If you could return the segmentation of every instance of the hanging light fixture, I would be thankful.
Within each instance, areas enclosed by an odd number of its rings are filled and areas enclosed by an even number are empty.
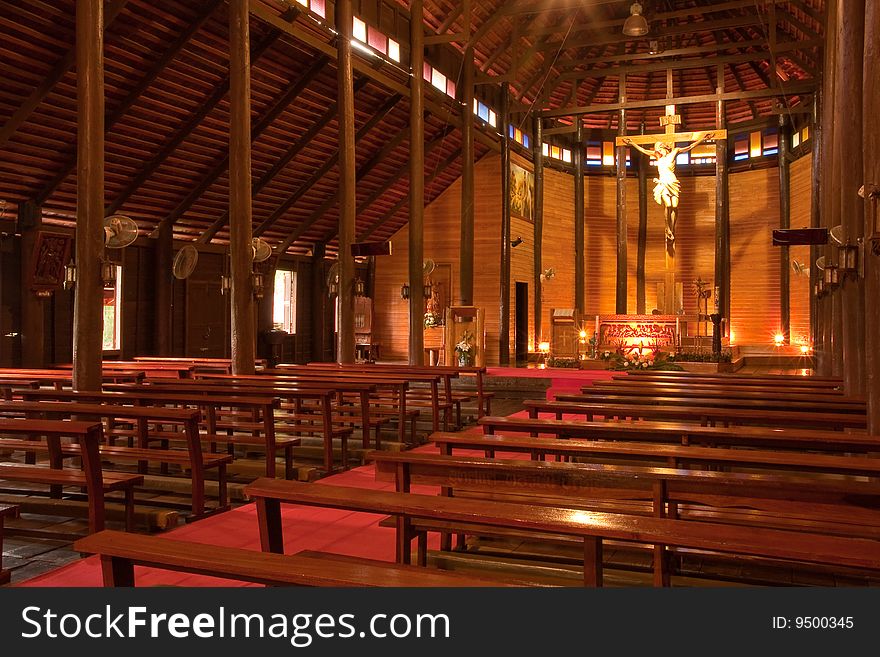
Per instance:
[[[634,2],[630,8],[630,15],[626,20],[623,27],[623,33],[628,36],[637,37],[646,35],[649,31],[649,26],[647,21],[642,14],[643,8],[639,2]]]
[[[64,266],[64,271],[63,290],[69,290],[75,286],[76,280],[76,268],[72,259],[68,264]]]

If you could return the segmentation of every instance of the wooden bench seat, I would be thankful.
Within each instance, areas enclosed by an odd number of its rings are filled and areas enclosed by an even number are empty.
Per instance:
[[[743,426],[729,427],[706,427],[694,424],[666,422],[593,422],[555,419],[487,416],[479,420],[486,434],[493,434],[498,430],[506,432],[523,432],[536,436],[540,434],[551,434],[563,439],[574,438],[645,442],[670,442],[685,445],[730,446],[808,450],[842,453],[880,453],[880,438],[865,433]]]
[[[498,581],[439,571],[431,571],[411,566],[360,560],[356,562],[313,553],[307,555],[285,555],[175,540],[157,536],[136,535],[113,531],[104,531],[74,542],[74,550],[100,555],[104,587],[135,587],[135,565],[275,586],[344,587],[484,587],[506,586]]]
[[[863,404],[867,401],[863,397],[844,395],[842,391],[793,390],[785,387],[774,387],[759,389],[720,385],[714,386],[697,386],[642,382],[638,380],[632,381],[615,381],[594,381],[592,385],[580,387],[582,394],[598,395],[607,394],[621,394],[647,396],[705,397],[739,399],[768,399],[782,401],[799,401],[815,399],[840,403]]]
[[[856,414],[750,409],[726,409],[714,407],[686,406],[641,406],[624,403],[615,404],[549,401],[545,400],[525,400],[522,405],[529,411],[530,417],[537,418],[540,413],[553,414],[559,420],[564,415],[582,415],[589,421],[596,417],[607,419],[667,420],[698,423],[704,425],[741,425],[816,428],[840,430],[849,428],[863,430],[867,429],[867,418]]]
[[[64,486],[84,488],[88,497],[89,532],[104,530],[105,520],[105,494],[121,490],[124,495],[126,529],[133,528],[134,510],[134,487],[143,484],[144,475],[108,472],[103,472],[99,452],[103,430],[101,423],[90,422],[2,418],[0,422],[0,436],[18,436],[30,439],[43,436],[49,455],[49,467],[27,464],[0,464],[0,480],[48,485],[53,496],[60,497]],[[81,469],[64,468],[61,447],[61,438],[71,438],[77,442],[81,461]]]
[[[263,479],[255,481],[244,489],[247,495],[256,500],[263,551],[282,553],[284,547],[280,505],[287,503],[397,516],[397,561],[410,563],[412,538],[419,538],[419,563],[423,564],[427,545],[423,532],[415,535],[411,521],[420,518],[458,523],[473,523],[537,534],[565,535],[581,538],[584,548],[584,585],[601,587],[603,541],[609,540],[707,550],[716,552],[880,571],[880,552],[877,541],[780,530],[607,513],[588,513],[575,509],[407,493]],[[654,565],[655,585],[669,584],[667,559],[656,559]]]
[[[532,460],[543,460],[548,456],[571,458],[600,458],[642,462],[664,462],[667,466],[677,468],[694,465],[711,466],[733,466],[872,477],[880,477],[880,459],[857,456],[846,456],[760,449],[722,449],[685,445],[646,442],[640,443],[570,439],[564,440],[506,435],[489,435],[446,433],[435,433],[431,437],[442,455],[452,456],[454,449],[481,450],[491,459],[498,451],[530,454]]]
[[[2,562],[3,556],[3,547],[4,525],[6,519],[15,519],[19,517],[19,507],[11,505],[0,505],[0,585],[7,584],[10,580],[10,571],[3,568]]]

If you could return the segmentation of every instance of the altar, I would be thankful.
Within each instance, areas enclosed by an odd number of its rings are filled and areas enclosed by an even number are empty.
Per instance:
[[[635,351],[640,354],[664,352],[674,352],[680,345],[680,317],[676,315],[628,315],[595,315],[594,333],[596,337],[596,346],[599,358],[606,350],[615,353],[620,352],[626,357]]]

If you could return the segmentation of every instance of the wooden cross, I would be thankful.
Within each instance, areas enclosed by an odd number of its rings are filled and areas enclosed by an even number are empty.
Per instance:
[[[695,141],[705,134],[707,140],[727,139],[727,130],[716,130],[705,132],[676,132],[676,126],[681,124],[681,116],[677,114],[675,105],[668,105],[664,116],[660,116],[660,125],[665,128],[665,132],[661,134],[643,135],[637,135],[616,138],[616,146],[628,146],[624,139],[634,144],[647,145],[652,145],[658,142],[668,143],[673,146],[677,142],[690,142]]]

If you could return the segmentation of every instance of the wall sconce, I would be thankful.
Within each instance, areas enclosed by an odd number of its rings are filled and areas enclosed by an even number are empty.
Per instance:
[[[253,294],[256,299],[262,299],[264,295],[264,277],[263,273],[259,272],[254,272],[253,277]]]
[[[354,287],[355,295],[361,297],[365,296],[365,282],[359,277],[355,280]]]
[[[104,288],[110,288],[115,287],[116,281],[116,264],[110,261],[104,260],[106,261],[102,261],[101,272],[102,280]]]
[[[76,280],[76,268],[72,259],[69,263],[64,266],[64,271],[63,290],[69,290],[75,286]]]
[[[220,290],[221,294],[225,295],[231,291],[231,277],[223,275],[220,280],[221,281]]]
[[[859,254],[859,246],[848,242],[838,247],[839,253],[840,272],[845,275],[850,274],[855,274],[858,272]]]
[[[826,263],[824,271],[824,282],[826,290],[835,286],[839,283],[838,272],[838,266],[832,263]]]
[[[521,244],[522,244],[524,240],[521,236],[517,236],[514,240],[511,241],[511,248],[515,248]]]
[[[423,299],[430,299],[432,292],[432,283],[426,282],[423,287]]]
[[[824,296],[825,288],[824,279],[820,279],[815,286],[815,294],[818,298]]]
[[[543,341],[538,343],[538,350],[540,353],[547,354],[550,352],[550,343],[547,341]]]
[[[410,296],[410,287],[408,283],[404,283],[401,287],[400,295],[402,299],[407,300]]]

